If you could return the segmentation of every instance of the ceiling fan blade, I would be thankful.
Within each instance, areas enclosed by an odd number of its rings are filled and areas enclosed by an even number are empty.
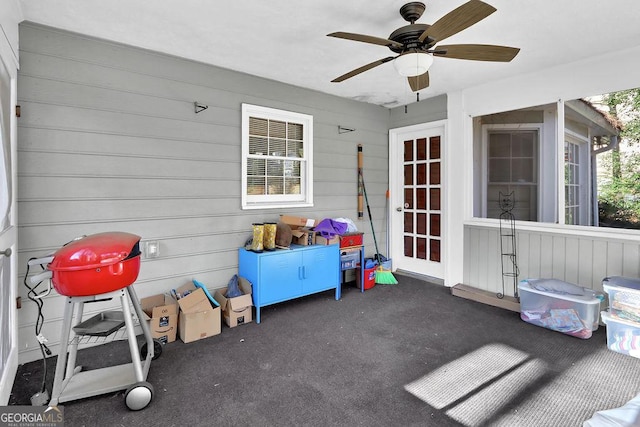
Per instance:
[[[429,86],[429,76],[428,71],[420,75],[412,77],[408,77],[408,82],[413,92],[416,92],[426,88]]]
[[[341,32],[335,32],[327,35],[327,36],[357,41],[372,44],[380,45],[390,47],[402,48],[404,46],[402,44],[391,40],[372,36],[353,33]]]
[[[381,65],[394,59],[396,57],[387,57],[382,59],[381,59],[368,64],[353,70],[347,73],[332,80],[332,82],[341,82],[345,80],[355,76],[359,74],[375,67]]]
[[[474,44],[458,44],[454,45],[438,45],[432,55],[443,57],[459,59],[483,61],[510,62],[518,53],[521,49],[512,47],[492,45]]]
[[[470,0],[447,14],[438,20],[421,34],[419,38],[420,43],[429,37],[437,41],[441,41],[471,26],[485,18],[497,10],[494,7],[479,0]]]

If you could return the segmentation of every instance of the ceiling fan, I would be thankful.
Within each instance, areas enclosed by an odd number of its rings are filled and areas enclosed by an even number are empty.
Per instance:
[[[328,36],[384,46],[399,55],[386,57],[362,66],[336,78],[331,82],[341,82],[390,61],[394,61],[394,65],[399,74],[408,78],[408,82],[413,92],[427,88],[429,84],[428,68],[432,65],[434,56],[449,58],[483,61],[510,62],[518,53],[520,49],[514,47],[480,44],[467,44],[435,45],[445,39],[475,24],[496,11],[494,7],[479,0],[470,0],[439,19],[432,25],[416,23],[426,9],[422,2],[410,2],[400,8],[400,15],[410,24],[396,29],[387,39],[367,35],[343,32],[331,32]]]

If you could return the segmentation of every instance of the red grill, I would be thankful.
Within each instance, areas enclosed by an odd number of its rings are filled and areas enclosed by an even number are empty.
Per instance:
[[[87,236],[69,243],[55,252],[54,257],[48,267],[52,272],[52,284],[59,294],[67,296],[91,296],[118,290],[130,285],[137,279],[140,267],[140,253],[139,244],[141,237],[133,234],[122,232],[106,232]]]

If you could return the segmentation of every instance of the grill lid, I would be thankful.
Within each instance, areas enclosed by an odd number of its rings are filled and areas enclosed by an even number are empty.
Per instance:
[[[87,236],[71,242],[61,248],[55,252],[53,261],[48,265],[48,269],[55,271],[72,271],[90,269],[103,267],[115,264],[126,259],[135,257],[140,255],[139,242],[141,237],[134,234],[122,232],[106,232]]]

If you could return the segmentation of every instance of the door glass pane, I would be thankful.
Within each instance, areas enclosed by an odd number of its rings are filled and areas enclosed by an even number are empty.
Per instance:
[[[426,138],[421,138],[416,140],[417,148],[417,160],[426,160],[427,158],[427,143]]]
[[[413,257],[414,252],[413,251],[413,237],[411,236],[405,236],[404,239],[404,255],[407,257]]]
[[[436,262],[440,262],[441,258],[441,244],[440,240],[432,239],[430,239],[430,260]]]
[[[433,188],[429,190],[430,194],[429,198],[430,208],[432,210],[440,210],[440,189],[438,188]]]
[[[422,259],[427,259],[427,239],[425,238],[417,238],[416,241],[417,246],[416,249],[417,255],[416,253],[417,258]]]
[[[404,208],[407,209],[413,209],[413,190],[410,188],[406,188],[404,191],[405,196],[404,199]]]
[[[411,233],[413,233],[414,229],[413,218],[413,214],[410,212],[405,212],[404,215],[404,232]]]
[[[417,201],[416,199],[417,209],[426,210],[427,208],[427,192],[426,188],[417,188],[416,191]]]
[[[404,166],[404,185],[413,185],[413,164],[409,164]]]
[[[409,162],[413,160],[413,141],[411,140],[406,140],[408,141],[404,141],[404,161]]]
[[[440,236],[441,231],[440,228],[440,215],[438,214],[430,214],[430,234],[433,236]]]
[[[434,185],[439,185],[440,183],[440,163],[431,163],[430,166],[430,171],[429,184]]]
[[[436,137],[431,137],[429,141],[430,141],[430,158],[431,160],[440,159],[440,137],[438,136]]]
[[[426,235],[427,233],[427,215],[424,213],[418,213],[416,216],[417,226],[416,233],[420,235]]]
[[[426,185],[427,183],[427,164],[423,163],[421,163],[416,165],[417,176],[416,177],[416,184],[419,185]]]

